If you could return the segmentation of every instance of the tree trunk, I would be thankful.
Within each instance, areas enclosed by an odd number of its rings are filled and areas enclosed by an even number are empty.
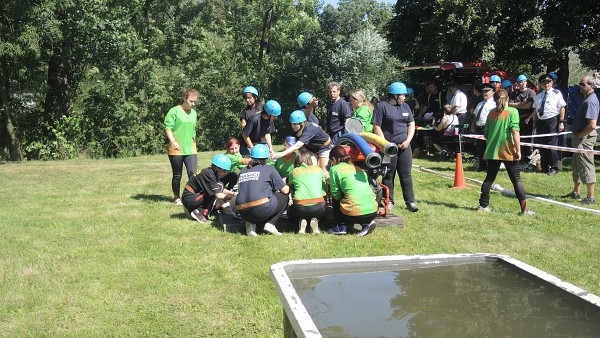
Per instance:
[[[18,137],[15,129],[12,123],[10,115],[9,93],[8,65],[5,58],[0,58],[0,110],[1,120],[0,131],[2,136],[0,140],[0,149],[6,147],[8,148],[9,160],[14,161],[23,161],[23,155]]]
[[[263,67],[263,62],[265,51],[267,50],[269,43],[269,38],[271,26],[272,19],[271,19],[273,11],[273,5],[265,11],[263,18],[262,33],[260,42],[260,46],[258,58],[258,71],[260,72]]]
[[[48,76],[47,83],[48,87],[44,104],[44,111],[48,116],[52,116],[57,119],[64,115],[68,115],[69,103],[69,91],[71,83],[70,82],[73,71],[71,61],[59,57],[51,57],[48,63]]]

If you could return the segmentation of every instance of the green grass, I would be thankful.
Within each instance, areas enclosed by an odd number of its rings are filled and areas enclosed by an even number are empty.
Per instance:
[[[1,336],[148,336],[282,337],[282,309],[269,274],[269,265],[286,260],[361,256],[488,252],[509,255],[546,271],[596,294],[600,294],[600,239],[597,228],[599,217],[593,214],[535,201],[529,201],[530,208],[538,213],[532,217],[519,217],[517,200],[493,193],[491,200],[492,214],[476,213],[479,189],[451,190],[453,180],[414,170],[413,176],[417,201],[421,209],[417,214],[396,207],[395,213],[405,218],[405,228],[379,228],[365,239],[354,236],[308,235],[262,236],[255,238],[222,232],[215,226],[202,225],[185,219],[182,209],[170,202],[170,168],[166,155],[113,160],[80,160],[61,162],[30,162],[0,165],[0,315]],[[569,202],[557,197],[571,190],[570,167],[554,177],[524,172],[523,179],[527,193]],[[454,174],[454,163],[418,159],[415,164],[450,174]],[[513,188],[505,172],[500,172],[497,182],[509,190]],[[483,180],[485,174],[474,172],[466,162],[466,176]],[[213,153],[201,153],[200,167],[206,167]],[[402,196],[398,183],[395,195]]]

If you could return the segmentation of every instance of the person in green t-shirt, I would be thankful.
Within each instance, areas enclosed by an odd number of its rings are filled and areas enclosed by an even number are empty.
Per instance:
[[[521,208],[520,215],[532,215],[535,213],[527,208],[526,196],[523,184],[520,177],[520,168],[519,161],[521,158],[519,124],[519,114],[516,108],[508,107],[508,94],[505,90],[501,89],[495,92],[493,98],[496,103],[496,107],[489,112],[484,128],[484,135],[487,141],[484,155],[484,159],[488,161],[486,178],[482,184],[478,210],[480,212],[491,212],[489,205],[491,187],[497,175],[501,164],[504,163],[505,166]]]
[[[375,194],[369,182],[367,174],[363,169],[353,164],[350,157],[342,146],[335,146],[330,151],[329,157],[331,162],[330,175],[330,191],[332,198],[332,205],[335,214],[340,223],[328,231],[333,234],[347,234],[346,224],[352,225],[357,223],[362,225],[362,229],[358,235],[363,236],[369,234],[374,230],[376,225],[374,221],[377,215],[378,207]]]
[[[230,137],[227,141],[225,148],[226,151],[225,154],[232,162],[231,171],[238,171],[245,167],[250,161],[250,158],[245,158],[241,156],[240,149],[240,141],[234,137]]]
[[[180,188],[183,165],[185,163],[188,178],[191,178],[197,170],[198,166],[197,150],[196,145],[196,135],[197,113],[193,108],[196,104],[199,93],[193,89],[187,89],[183,94],[182,103],[170,109],[164,118],[165,132],[169,142],[169,147],[168,154],[172,169],[172,189],[174,202],[178,205],[182,205],[180,197]]]
[[[293,197],[293,203],[288,209],[288,215],[292,221],[299,224],[299,233],[302,234],[306,233],[306,227],[309,222],[313,233],[315,234],[319,233],[318,222],[325,214],[327,204],[324,199],[326,192],[326,183],[323,170],[318,166],[310,164],[311,162],[310,154],[304,152],[295,158],[294,163],[295,167],[291,172],[288,178],[288,184]]]
[[[284,180],[288,178],[295,166],[294,164],[297,157],[298,156],[296,152],[292,152],[282,157],[276,159],[273,164],[280,175]],[[287,136],[284,141],[284,150],[289,148],[295,144],[296,144],[297,140],[294,136]]]
[[[366,96],[362,90],[355,90],[350,93],[350,102],[354,111],[352,115],[363,123],[363,132],[373,132],[373,126],[371,122],[373,114],[373,109],[369,102],[366,98]]]

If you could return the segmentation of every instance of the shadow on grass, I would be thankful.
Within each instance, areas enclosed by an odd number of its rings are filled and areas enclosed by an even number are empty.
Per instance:
[[[425,204],[432,205],[443,206],[452,209],[461,209],[469,211],[473,211],[473,208],[471,207],[460,206],[456,204],[452,203],[440,202],[431,201],[427,200],[420,200],[420,202],[427,203]],[[474,203],[477,203],[476,199]]]
[[[132,199],[137,200],[144,200],[154,202],[172,202],[173,200],[172,198],[164,195],[152,194],[139,194],[131,196]]]

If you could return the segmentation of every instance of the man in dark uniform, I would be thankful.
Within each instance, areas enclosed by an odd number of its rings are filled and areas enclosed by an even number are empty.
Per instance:
[[[345,124],[346,120],[352,116],[352,111],[348,102],[340,97],[341,85],[336,82],[330,82],[328,85],[328,93],[330,101],[327,105],[327,133],[330,137],[334,145],[337,140],[344,132]]]
[[[533,133],[533,124],[531,121],[525,122],[528,116],[530,116],[533,111],[533,104],[536,93],[533,90],[527,87],[528,78],[524,74],[520,74],[517,78],[517,89],[509,94],[509,101],[508,106],[518,109],[520,120],[520,136],[531,136]],[[531,147],[527,146],[521,146],[521,162],[525,163],[529,161],[528,157],[531,155],[532,151]],[[532,138],[524,138],[523,142],[532,142]]]

